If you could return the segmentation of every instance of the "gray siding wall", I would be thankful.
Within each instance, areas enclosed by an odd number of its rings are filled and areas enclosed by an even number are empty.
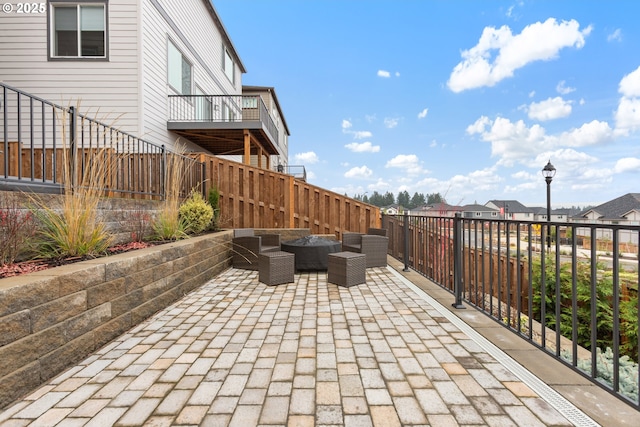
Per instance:
[[[48,61],[47,14],[0,13],[0,81],[63,106],[78,106],[80,112],[132,134],[139,134],[141,130],[138,126],[139,108],[138,59],[139,47],[138,2],[127,0],[110,0],[108,4],[109,15],[108,19],[109,31],[109,61],[72,60],[64,61]]]

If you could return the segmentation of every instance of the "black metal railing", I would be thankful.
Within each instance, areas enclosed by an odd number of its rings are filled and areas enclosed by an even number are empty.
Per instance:
[[[1,94],[0,105],[0,182],[0,188],[31,188],[37,191],[62,192],[65,185],[75,186],[99,153],[100,160],[109,164],[109,173],[104,182],[105,191],[109,193],[122,193],[154,198],[163,198],[166,192],[165,183],[169,156],[174,164],[184,172],[181,194],[186,194],[194,188],[199,188],[203,181],[203,167],[200,162],[167,149],[164,145],[154,144],[119,130],[111,126],[79,113],[75,107],[63,107],[4,84],[0,83]]]
[[[219,123],[242,122],[260,122],[266,129],[275,145],[279,145],[279,131],[262,98],[258,95],[169,95],[169,122],[200,122]]]
[[[305,166],[301,165],[289,165],[276,169],[280,172],[282,172],[292,176],[295,178],[306,182],[307,176],[306,170]],[[279,169],[282,168],[282,170]]]
[[[638,387],[640,382],[638,346],[640,325],[638,294],[640,262],[640,226],[562,222],[530,222],[507,220],[470,219],[459,217],[406,216],[383,216],[383,227],[387,228],[389,236],[389,253],[451,292],[453,306],[461,306],[463,301],[490,316],[518,335],[636,408],[640,409]]]

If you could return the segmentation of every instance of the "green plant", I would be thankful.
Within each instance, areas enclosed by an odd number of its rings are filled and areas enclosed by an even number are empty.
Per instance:
[[[620,393],[626,396],[636,403],[638,400],[638,364],[625,355],[619,358],[619,385]],[[596,378],[598,378],[610,386],[613,386],[614,371],[613,354],[614,353],[608,346],[604,352],[600,348],[596,349]],[[587,373],[590,373],[592,366],[591,359],[578,359],[577,367]],[[572,361],[571,353],[566,350],[562,350],[561,355],[568,362]]]
[[[0,265],[13,264],[22,253],[28,250],[30,242],[35,234],[36,228],[36,223],[32,213],[27,210],[21,209],[15,196],[4,193],[0,193]]]
[[[610,274],[599,274],[595,288],[595,296],[591,291],[591,271],[590,264],[586,262],[576,262],[575,272],[571,272],[571,263],[561,263],[557,269],[554,257],[546,257],[545,262],[545,326],[554,329],[557,322],[561,334],[568,339],[573,339],[573,332],[575,327],[578,345],[593,350],[591,344],[591,306],[595,303],[596,319],[596,346],[601,349],[613,346],[613,280]],[[625,301],[620,301],[620,353],[636,358],[638,350],[637,309],[638,300],[636,294]],[[533,318],[540,321],[542,310],[541,275],[542,271],[540,258],[533,260],[533,274],[532,278],[533,294]],[[576,313],[572,308],[572,274],[576,275]],[[556,300],[560,305],[560,319],[556,319]],[[559,271],[559,294],[556,289],[556,271]],[[604,265],[598,262],[597,269],[602,270]],[[577,321],[573,323],[574,314]]]
[[[212,207],[213,213],[213,218],[211,224],[211,230],[217,230],[219,226],[220,213],[219,202],[220,194],[218,189],[216,186],[212,186],[209,190],[208,195],[208,204]]]
[[[141,242],[145,240],[150,236],[152,229],[151,225],[152,221],[152,215],[147,210],[141,209],[136,209],[132,210],[126,210],[121,212],[121,217],[119,224],[122,231],[130,236],[130,241],[135,242]]]
[[[196,234],[205,230],[209,225],[214,217],[213,208],[207,203],[199,192],[192,191],[191,196],[180,205],[179,210],[179,216],[185,226],[185,232],[189,234]]]
[[[168,154],[165,167],[167,172],[165,175],[165,196],[159,213],[152,225],[153,232],[153,237],[158,240],[176,240],[186,238],[185,225],[179,215],[180,199],[180,191],[182,187],[184,172],[184,164],[182,160],[182,153],[184,153],[184,147],[177,145],[178,154]]]

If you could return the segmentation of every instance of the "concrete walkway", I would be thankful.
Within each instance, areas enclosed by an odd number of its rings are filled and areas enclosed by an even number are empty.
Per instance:
[[[438,298],[452,300],[452,296],[414,273],[401,274],[397,263],[390,259],[391,267],[367,269],[367,284],[344,289],[326,282],[326,272],[295,274],[296,283],[270,287],[258,282],[257,272],[230,269],[142,324],[0,414],[1,426],[158,426],[181,425],[222,426],[448,426],[465,425],[512,426],[637,425],[638,412],[603,392],[599,395],[584,379],[574,388],[574,378],[560,363],[551,375],[568,379],[576,399],[566,399],[470,328],[468,323],[489,336],[495,330],[494,342],[522,341],[485,317],[472,309],[458,311],[467,323],[463,324]],[[570,402],[583,396],[588,408],[590,396],[608,406],[603,412],[592,409],[588,415]],[[524,359],[552,359],[531,347]],[[433,299],[421,290],[432,287]],[[513,353],[518,354],[519,345],[511,344]]]

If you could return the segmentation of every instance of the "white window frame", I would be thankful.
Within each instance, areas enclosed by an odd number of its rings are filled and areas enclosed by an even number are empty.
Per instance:
[[[49,14],[47,22],[49,29],[49,59],[56,60],[108,60],[109,43],[108,34],[108,0],[98,0],[79,2],[73,2],[57,0],[50,0]],[[72,8],[76,7],[76,21],[75,26],[77,46],[76,55],[62,55],[58,54],[58,37],[56,25],[56,8]],[[83,31],[101,31],[103,35],[102,55],[93,55],[83,54]],[[85,24],[82,11],[91,8],[102,8],[102,21],[97,29],[83,28]],[[87,20],[86,25],[90,25],[92,22]]]
[[[191,95],[193,92],[193,65],[171,39],[168,39],[167,46],[167,82],[175,92],[181,95]],[[172,58],[177,61],[178,55],[180,56],[179,72],[173,68],[177,65],[172,63]],[[189,71],[188,82],[184,82],[184,76],[185,66],[189,66]]]
[[[205,96],[204,91],[200,87],[196,85],[195,95],[197,95],[195,104],[196,110],[196,119],[199,121],[208,121],[208,122],[213,120],[213,104],[212,100],[209,96]]]
[[[224,73],[231,83],[235,84],[235,62],[232,57],[228,49],[225,46],[223,49],[222,67]]]

